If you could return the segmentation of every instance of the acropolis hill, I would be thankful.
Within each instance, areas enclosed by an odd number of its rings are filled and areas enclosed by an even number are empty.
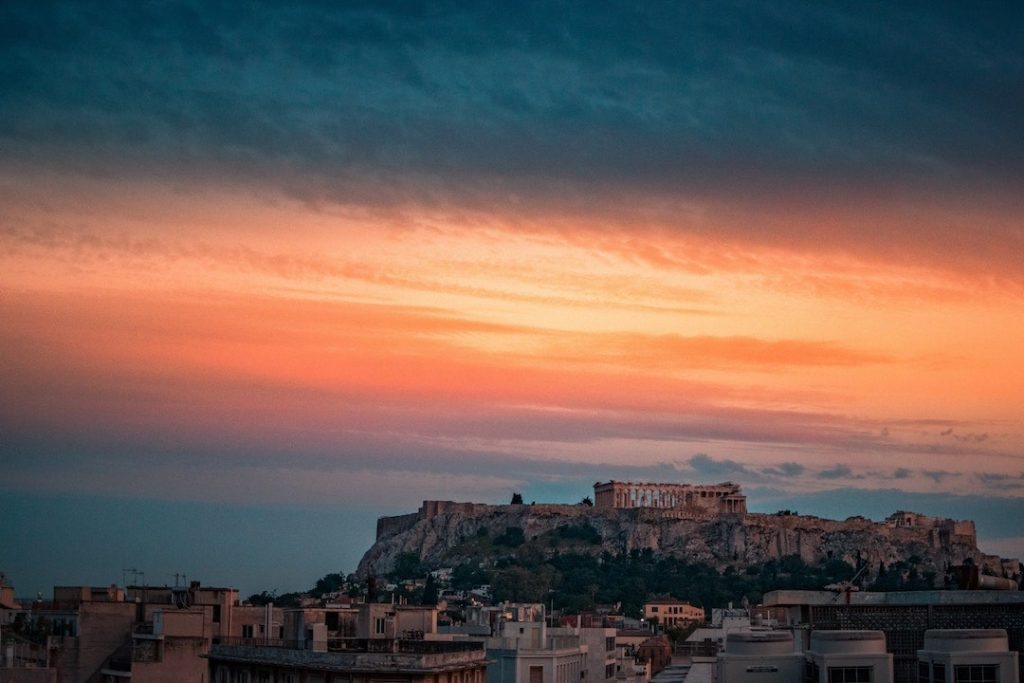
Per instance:
[[[416,513],[378,519],[376,542],[361,559],[358,575],[390,573],[401,554],[414,553],[430,566],[449,566],[461,562],[486,560],[472,540],[484,536],[497,538],[512,528],[521,529],[526,541],[542,540],[567,527],[591,527],[600,541],[572,548],[573,552],[621,554],[648,548],[658,554],[708,564],[722,570],[731,565],[737,568],[797,554],[807,564],[838,558],[852,565],[867,563],[871,574],[881,565],[917,557],[920,572],[933,571],[940,578],[948,565],[958,565],[969,559],[986,571],[996,575],[1019,571],[1019,562],[1006,562],[978,550],[974,523],[899,511],[879,523],[859,516],[840,521],[787,513],[767,514],[749,513],[739,485],[728,482],[711,485],[611,481],[594,485],[594,505],[574,504],[497,505],[427,500]]]

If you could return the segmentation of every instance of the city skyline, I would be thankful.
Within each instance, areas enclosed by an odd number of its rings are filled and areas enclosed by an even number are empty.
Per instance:
[[[73,567],[94,581],[138,564],[216,582],[238,576],[244,588],[296,590],[329,571],[351,570],[372,537],[375,517],[414,509],[423,498],[505,502],[515,490],[528,500],[575,502],[598,480],[739,482],[756,512],[790,508],[825,516],[884,516],[900,508],[976,520],[983,550],[1024,556],[1024,364],[1024,192],[1024,51],[1016,34],[1022,9],[1008,2],[980,10],[958,6],[718,4],[634,8],[442,3],[387,9],[372,4],[256,6],[242,12],[197,2],[111,6],[11,2],[0,8],[0,320],[0,507],[5,548],[0,564],[18,587],[59,584]]]

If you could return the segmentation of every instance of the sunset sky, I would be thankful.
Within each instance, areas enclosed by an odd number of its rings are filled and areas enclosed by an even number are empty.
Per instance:
[[[303,589],[329,571],[350,571],[371,542],[375,517],[414,510],[422,499],[579,501],[597,480],[740,482],[756,512],[789,508],[830,517],[884,516],[900,508],[977,520],[983,551],[1024,556],[1024,50],[1022,5],[708,2],[605,6],[581,3],[286,4],[197,2],[159,4],[4,2],[0,14],[0,566],[24,596],[60,583],[110,583],[135,566],[156,584],[176,573],[249,591]]]

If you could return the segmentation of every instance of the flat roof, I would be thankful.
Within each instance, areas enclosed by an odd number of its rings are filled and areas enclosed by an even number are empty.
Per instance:
[[[849,593],[849,605],[950,605],[981,604],[1024,604],[1024,591],[968,590],[930,590],[925,591],[875,592],[856,591]],[[763,601],[763,606],[846,605],[846,594],[830,591],[792,590],[778,590],[765,593]]]

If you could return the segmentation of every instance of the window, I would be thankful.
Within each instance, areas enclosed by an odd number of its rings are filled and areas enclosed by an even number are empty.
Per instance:
[[[655,605],[651,607],[651,611],[652,613],[656,613],[659,611],[659,607]]]
[[[993,665],[961,665],[954,667],[954,683],[997,683],[998,679],[998,665]]]
[[[253,638],[253,625],[242,625],[242,638]]]
[[[945,683],[946,679],[945,668],[945,664],[935,663],[933,666],[933,672],[932,681],[935,683]]]
[[[529,683],[543,683],[543,666],[529,666]]]
[[[804,683],[819,683],[820,679],[820,670],[818,664],[810,660],[805,661],[804,674]]]
[[[375,633],[379,635],[385,633],[385,618],[381,617],[377,617],[375,620]]]
[[[871,683],[873,679],[872,674],[873,670],[872,667],[830,667],[828,670],[828,683]]]
[[[607,664],[605,670],[605,677],[606,679],[610,678],[614,678],[616,671],[616,664]]]
[[[615,637],[610,637],[606,639],[605,646],[605,650],[608,652],[615,650]]]
[[[931,675],[930,667],[928,662],[919,662],[918,667],[918,683],[931,683],[930,673]]]
[[[212,619],[213,623],[220,623],[221,619],[221,609],[220,605],[213,605],[213,614]]]

